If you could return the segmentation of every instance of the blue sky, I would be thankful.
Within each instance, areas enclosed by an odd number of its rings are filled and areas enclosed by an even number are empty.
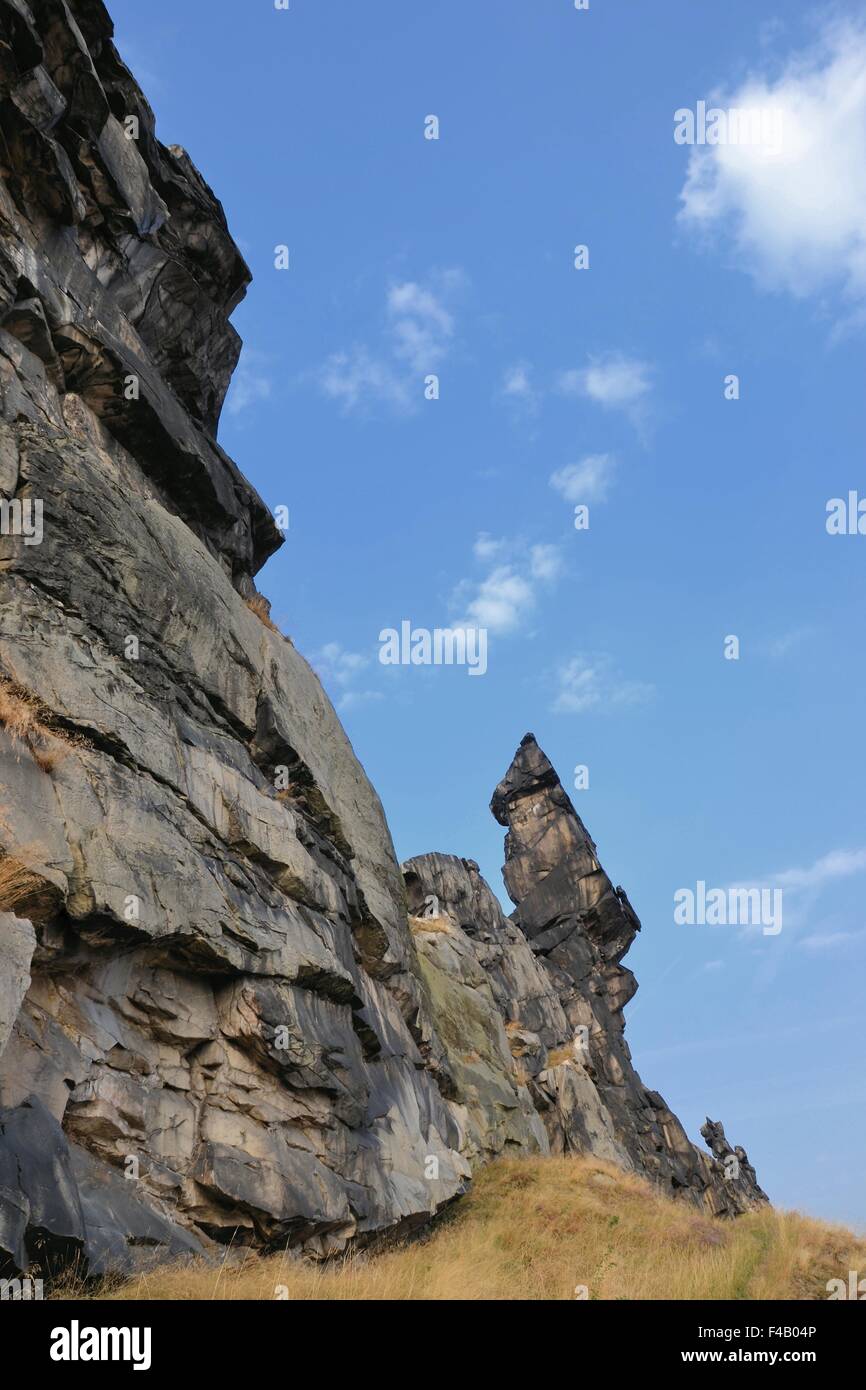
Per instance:
[[[318,668],[385,806],[400,857],[435,850],[473,857],[501,893],[502,834],[486,806],[523,733],[532,729],[570,789],[576,764],[588,766],[590,788],[572,793],[611,877],[626,888],[644,927],[627,960],[642,985],[627,1013],[627,1036],[645,1083],[660,1090],[694,1136],[707,1113],[746,1148],[774,1202],[866,1228],[866,1077],[863,1065],[866,855],[863,721],[865,536],[828,536],[826,502],[866,486],[866,36],[854,26],[859,4],[595,0],[581,13],[567,0],[441,0],[435,7],[401,0],[293,0],[287,13],[265,0],[112,0],[119,47],[153,102],[162,140],[184,145],[216,191],[256,278],[234,320],[246,344],[219,436],[270,505],[290,508],[288,543],[258,577],[277,621]],[[474,620],[489,630],[489,668],[482,679],[458,668],[382,666],[378,633],[406,621],[429,628]],[[673,923],[673,893],[698,882],[784,887],[782,933]],[[782,149],[676,144],[673,113],[703,100],[726,109],[755,103],[783,112]],[[590,505],[589,530],[574,529],[574,504]],[[274,247],[289,246],[290,270],[275,270]],[[589,269],[574,269],[574,246],[589,246]],[[428,374],[439,375],[440,399],[424,399]],[[724,639],[739,637],[740,660],[725,660]],[[727,375],[739,376],[740,399],[724,399]],[[439,140],[423,138],[427,116],[439,117]]]

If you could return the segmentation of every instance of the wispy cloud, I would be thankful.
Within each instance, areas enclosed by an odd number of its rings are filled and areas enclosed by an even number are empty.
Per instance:
[[[343,710],[359,704],[383,699],[382,692],[372,689],[358,689],[352,688],[372,661],[369,655],[348,650],[335,641],[324,646],[311,657],[311,664],[324,684],[335,691],[337,708]]]
[[[799,945],[804,949],[817,952],[833,950],[841,946],[846,946],[851,942],[866,935],[863,931],[849,931],[845,930],[825,933],[814,933],[802,939]]]
[[[853,850],[835,850],[826,854],[807,867],[789,869],[775,876],[774,881],[783,888],[800,891],[822,887],[829,882],[866,871],[866,848]]]
[[[681,225],[707,234],[707,244],[734,252],[733,263],[746,269],[762,286],[802,297],[835,288],[858,305],[861,320],[866,309],[866,24],[828,23],[813,48],[793,54],[780,72],[755,73],[730,93],[713,95],[713,105],[723,109],[744,108],[778,112],[780,137],[776,142],[692,146],[679,214]]]
[[[822,949],[818,941],[828,942],[831,934],[813,931],[814,919],[826,916],[821,906],[826,894],[841,881],[866,872],[866,848],[832,850],[808,865],[792,867],[754,880],[738,882],[729,886],[735,889],[755,889],[768,888],[782,891],[783,925],[786,939],[808,929],[810,935],[799,943],[805,945],[807,939],[812,943],[810,949]],[[751,932],[753,928],[743,927],[744,934]],[[841,939],[843,933],[833,933]]]
[[[552,582],[560,576],[563,566],[562,556],[559,548],[551,544],[538,544],[532,546],[530,550],[530,571],[533,578],[544,582]]]
[[[318,375],[319,385],[325,395],[338,402],[347,412],[374,403],[383,403],[400,413],[410,411],[412,404],[411,382],[389,362],[372,356],[364,345],[360,345],[350,350],[333,353],[322,366]]]
[[[384,700],[384,695],[381,691],[369,689],[355,691],[346,691],[337,699],[337,708],[342,711],[364,704]]]
[[[482,627],[495,634],[511,633],[518,629],[535,606],[535,592],[530,581],[508,564],[497,567],[474,587],[474,593],[465,606],[465,616],[456,625],[460,627]]]
[[[553,473],[549,480],[550,486],[557,491],[570,503],[581,504],[605,500],[610,490],[616,465],[613,457],[608,454],[587,455],[578,462],[567,465]]]
[[[503,395],[525,400],[534,397],[534,389],[531,383],[529,369],[525,363],[520,363],[506,370],[503,381],[502,389]]]
[[[483,565],[493,567],[480,579],[463,579],[455,590],[452,601],[461,614],[457,627],[481,627],[496,635],[508,635],[524,629],[537,604],[541,589],[554,583],[562,572],[563,562],[559,548],[550,544],[527,545],[518,541],[496,540],[487,533],[480,533],[473,546],[474,557]],[[497,563],[503,555],[509,556],[506,561]]]
[[[362,669],[370,664],[370,657],[363,654],[349,651],[336,642],[331,642],[322,647],[312,658],[314,665],[318,671],[339,684],[346,684],[355,678]]]
[[[473,546],[473,553],[477,560],[485,562],[495,559],[508,549],[508,542],[503,538],[496,539],[486,532],[481,532],[478,536]]]
[[[154,55],[155,61],[151,62],[141,48],[138,41],[134,41],[125,35],[122,26],[117,26],[114,35],[114,43],[123,63],[135,75],[135,79],[144,92],[152,94],[164,91],[166,87],[165,75],[159,76],[163,69],[158,53]]]
[[[332,353],[314,375],[321,391],[348,412],[382,405],[398,413],[410,413],[423,400],[424,378],[437,372],[453,343],[455,331],[453,303],[466,280],[461,271],[454,269],[436,273],[425,283],[410,280],[392,284],[387,288],[377,345],[372,348],[365,342]]]
[[[782,634],[778,637],[770,640],[766,645],[766,654],[774,660],[782,660],[800,647],[813,635],[814,629],[807,627],[801,627]]]
[[[526,416],[533,416],[537,413],[543,392],[532,379],[532,369],[528,363],[520,362],[509,367],[505,370],[499,392],[500,397],[510,406],[515,414]]]
[[[649,411],[649,400],[653,382],[653,369],[647,362],[620,352],[611,352],[591,359],[585,367],[570,369],[559,374],[556,385],[559,392],[567,396],[583,396],[605,409],[624,413],[638,429],[643,429],[647,423]]]
[[[589,655],[579,654],[562,666],[557,674],[557,691],[552,708],[555,713],[580,714],[593,709],[632,706],[646,702],[656,693],[651,684],[627,680],[621,677],[615,669],[611,658],[607,654]]]
[[[229,415],[236,416],[258,403],[269,398],[271,394],[272,384],[267,371],[268,358],[250,347],[244,347],[226,398],[225,408]]]
[[[390,287],[387,297],[387,308],[395,355],[408,362],[417,374],[430,373],[443,359],[454,331],[454,319],[441,300],[429,289],[415,282],[406,282]]]

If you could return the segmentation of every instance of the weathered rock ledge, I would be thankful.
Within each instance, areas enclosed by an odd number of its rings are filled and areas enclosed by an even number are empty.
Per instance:
[[[78,1260],[91,1274],[243,1242],[321,1254],[424,1221],[465,1189],[473,1163],[500,1152],[567,1150],[604,1154],[725,1215],[763,1199],[742,1150],[730,1150],[719,1125],[706,1132],[713,1154],[694,1149],[659,1095],[645,1090],[631,1065],[621,1015],[635,982],[620,962],[639,924],[623,893],[612,888],[550,765],[532,740],[525,740],[492,805],[508,831],[506,883],[518,909],[509,921],[471,862],[431,854],[399,869],[381,807],[317,678],[295,648],[250,610],[256,572],[281,539],[264,504],[215,440],[219,414],[240,345],[228,318],[250,279],[215,197],[184,151],[159,144],[150,107],[116,50],[102,0],[0,0],[0,497],[0,1256],[0,1273]],[[42,543],[21,522],[42,506]]]

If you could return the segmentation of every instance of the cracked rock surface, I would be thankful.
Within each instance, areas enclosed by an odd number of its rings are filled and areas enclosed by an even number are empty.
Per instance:
[[[294,646],[252,611],[256,573],[281,540],[265,505],[215,440],[219,414],[241,345],[228,319],[250,280],[218,201],[185,152],[157,141],[152,110],[112,43],[112,23],[101,0],[0,0],[0,486],[6,519],[41,506],[42,538],[5,524],[0,539],[0,1273],[79,1261],[93,1274],[244,1243],[328,1255],[377,1234],[417,1226],[465,1190],[473,1165],[499,1153],[575,1150],[601,1153],[727,1215],[763,1198],[745,1156],[711,1123],[708,1154],[694,1149],[661,1099],[640,1084],[623,1038],[622,1009],[636,986],[620,962],[639,924],[626,898],[600,870],[592,843],[535,741],[524,742],[492,805],[508,832],[506,882],[518,909],[509,921],[472,862],[431,854],[399,870],[383,810],[318,680]],[[414,916],[430,893],[440,899],[439,931]]]

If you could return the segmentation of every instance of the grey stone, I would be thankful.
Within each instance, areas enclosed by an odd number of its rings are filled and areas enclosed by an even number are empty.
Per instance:
[[[7,912],[0,912],[0,1056],[11,1034],[23,1000],[31,983],[30,966],[36,943],[36,937],[32,924]]]
[[[282,540],[265,505],[215,438],[241,342],[229,320],[250,279],[216,196],[183,150],[159,143],[150,106],[113,45],[111,19],[101,0],[0,0],[0,104],[5,176],[0,186],[0,491],[44,504],[42,543],[0,536],[0,783],[0,1253],[5,1267],[135,1272],[153,1263],[248,1244],[327,1256],[378,1235],[413,1230],[467,1190],[473,1166],[501,1154],[591,1151],[729,1214],[760,1198],[750,1164],[714,1129],[709,1154],[693,1148],[660,1097],[642,1088],[623,1036],[623,1009],[637,985],[621,961],[640,925],[624,893],[604,875],[594,845],[535,740],[526,739],[492,803],[508,833],[506,881],[518,908],[510,921],[472,861],[429,854],[399,869],[383,809],[319,681],[295,646],[253,611],[258,570]],[[431,894],[441,903],[438,922],[417,916]],[[127,139],[126,117],[137,118],[138,139]]]

